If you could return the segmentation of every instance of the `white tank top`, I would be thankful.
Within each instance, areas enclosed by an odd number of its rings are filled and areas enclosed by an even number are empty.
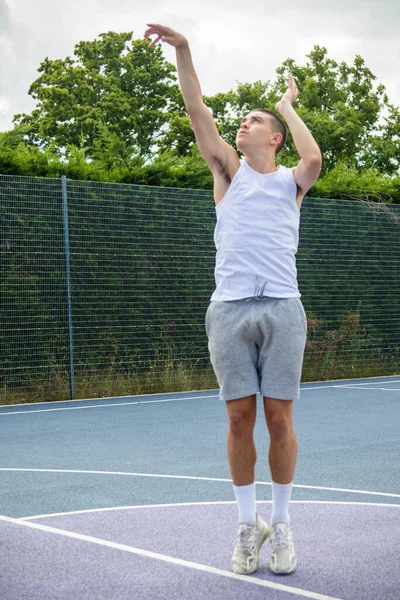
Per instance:
[[[216,257],[215,276],[216,288],[210,301],[226,301],[246,298],[267,296],[280,298],[300,297],[297,280],[297,273],[295,256],[298,249],[300,213],[296,203],[297,188],[292,170],[283,166],[278,167],[277,171],[267,174],[261,174],[254,171],[243,158],[239,167],[224,198],[216,207],[217,222],[214,234],[214,240],[217,252]]]

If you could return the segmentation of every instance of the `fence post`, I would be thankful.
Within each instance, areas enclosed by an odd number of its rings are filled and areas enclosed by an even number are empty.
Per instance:
[[[66,275],[67,301],[68,324],[69,338],[69,368],[70,390],[70,398],[72,401],[75,397],[74,382],[74,366],[73,343],[72,312],[71,287],[70,276],[70,257],[69,234],[68,211],[67,186],[66,176],[61,176],[62,188],[63,218],[64,240],[64,252]]]

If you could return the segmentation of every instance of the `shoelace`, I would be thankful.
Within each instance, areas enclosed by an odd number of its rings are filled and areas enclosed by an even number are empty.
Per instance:
[[[289,528],[285,525],[278,525],[272,535],[271,543],[274,548],[279,549],[287,549],[289,546]]]
[[[238,535],[238,544],[241,550],[246,551],[251,551],[255,544],[256,527],[250,526],[244,526],[239,528]]]

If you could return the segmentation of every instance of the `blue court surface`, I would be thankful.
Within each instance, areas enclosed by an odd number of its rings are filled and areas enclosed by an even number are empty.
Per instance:
[[[0,407],[0,600],[112,599],[153,600],[174,598],[207,599],[283,599],[300,598],[358,600],[397,600],[400,596],[400,471],[399,466],[400,376],[357,380],[302,384],[301,396],[295,407],[295,423],[300,447],[291,510],[292,527],[298,560],[297,572],[283,578],[268,572],[269,542],[262,547],[260,570],[249,576],[234,575],[230,567],[237,526],[237,517],[226,454],[226,408],[213,391]],[[256,471],[258,511],[268,522],[271,509],[271,491],[267,456],[268,436],[260,398],[256,432],[258,459]]]

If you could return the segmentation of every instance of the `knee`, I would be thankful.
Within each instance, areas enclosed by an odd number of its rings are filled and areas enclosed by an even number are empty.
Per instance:
[[[239,412],[235,411],[230,414],[228,419],[229,423],[229,433],[235,437],[240,437],[246,435],[252,435],[254,427],[254,420],[252,416],[247,413]]]
[[[283,440],[294,433],[293,424],[291,418],[287,416],[278,414],[272,414],[268,420],[268,427],[271,438],[278,440]]]

